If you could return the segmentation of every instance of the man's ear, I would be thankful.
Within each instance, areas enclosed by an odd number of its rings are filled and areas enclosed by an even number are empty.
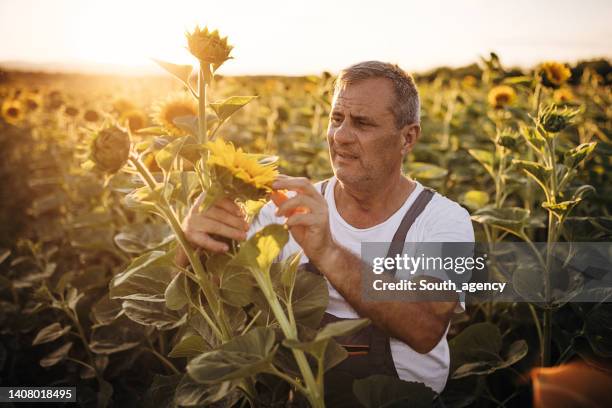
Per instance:
[[[421,134],[421,129],[419,124],[414,123],[404,126],[400,132],[402,140],[402,145],[401,150],[403,157],[411,151],[418,140]]]

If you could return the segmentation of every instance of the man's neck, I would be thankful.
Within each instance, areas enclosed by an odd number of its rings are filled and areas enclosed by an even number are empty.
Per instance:
[[[380,183],[377,185],[371,185],[368,189],[360,188],[341,183],[338,179],[335,185],[334,194],[335,201],[338,212],[346,222],[357,228],[368,228],[382,223],[398,210],[406,201],[409,196],[416,187],[416,182],[413,181],[400,174],[394,182]]]

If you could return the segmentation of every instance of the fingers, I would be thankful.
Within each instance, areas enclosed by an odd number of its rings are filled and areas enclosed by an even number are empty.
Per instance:
[[[217,241],[210,237],[207,233],[195,231],[185,235],[191,243],[210,251],[219,253],[228,251],[229,247],[224,243]]]
[[[302,177],[298,177],[280,176],[276,180],[272,185],[272,187],[277,190],[280,189],[284,189],[293,190],[303,194],[311,196],[315,196],[320,195],[309,179]]]
[[[203,218],[209,218],[216,221],[221,222],[229,226],[239,230],[248,231],[249,225],[241,216],[237,216],[233,213],[228,212],[226,209],[220,207],[214,206],[209,209],[205,214],[201,214]]]
[[[316,200],[312,197],[302,194],[297,195],[288,199],[278,206],[276,213],[279,216],[290,216],[294,214],[304,213],[303,209],[309,210],[308,212],[320,214],[325,212],[325,207],[326,203],[320,200]]]
[[[295,214],[287,219],[286,224],[289,228],[296,226],[300,226],[309,227],[313,226],[319,223],[320,216],[309,214]]]
[[[242,218],[245,215],[242,209],[233,201],[228,198],[223,198],[215,203],[214,207],[218,207],[223,209],[229,213]]]
[[[188,226],[189,230],[188,232],[195,233],[199,232],[209,234],[214,234],[239,241],[245,240],[247,233],[246,229],[233,227],[215,219],[203,216],[193,220]]]

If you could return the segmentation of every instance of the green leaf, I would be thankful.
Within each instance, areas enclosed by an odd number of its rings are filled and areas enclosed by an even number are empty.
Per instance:
[[[164,296],[167,308],[171,310],[179,310],[189,303],[190,290],[187,285],[189,285],[188,278],[182,273],[177,273],[165,290]]]
[[[158,151],[155,155],[155,160],[158,166],[166,172],[170,170],[173,164],[181,149],[187,140],[187,137],[181,137],[169,143],[162,149]]]
[[[45,327],[38,332],[33,341],[31,345],[37,345],[53,341],[61,337],[70,331],[71,326],[67,326],[63,327],[59,323],[55,322]]]
[[[286,228],[279,224],[270,224],[258,232],[248,240],[241,245],[239,252],[231,263],[253,270],[254,268],[260,273],[268,274],[272,263],[278,256],[280,252],[289,239],[289,234]]]
[[[290,256],[282,262],[280,279],[281,283],[286,289],[290,289],[294,287],[296,275],[299,265],[301,259],[302,251],[298,251]]]
[[[149,223],[138,223],[126,225],[121,230],[114,238],[114,242],[119,248],[125,252],[138,254],[147,251],[153,250],[169,243],[174,239],[174,235],[170,227],[164,223]]]
[[[570,168],[574,168],[578,167],[581,163],[590,157],[596,147],[597,142],[592,142],[588,143],[584,143],[568,151],[564,155],[564,165]]]
[[[147,326],[152,326],[159,330],[171,330],[184,324],[187,319],[187,314],[171,310],[165,307],[165,303],[136,300],[125,300],[122,305],[125,315],[137,323]]]
[[[502,346],[502,337],[498,327],[490,323],[477,323],[469,326],[456,336],[449,341],[449,346],[451,358],[449,373],[453,374],[456,369],[465,364],[469,363],[485,361],[496,361]]]
[[[68,342],[63,345],[40,360],[40,365],[45,368],[53,366],[65,359],[68,355],[71,348],[73,344],[72,342]]]
[[[542,189],[546,191],[546,184],[552,173],[552,168],[546,167],[539,163],[531,161],[513,159],[512,164],[518,169],[522,170],[531,177],[539,184]]]
[[[116,275],[110,282],[110,297],[114,299],[118,298],[127,299],[133,299],[155,301],[163,302],[165,289],[174,276],[173,265],[172,261],[164,251],[152,251],[133,260],[124,271]]]
[[[186,357],[190,358],[198,355],[210,350],[210,347],[202,337],[198,335],[187,335],[180,340],[173,348],[167,356],[174,358],[182,357]]]
[[[313,328],[317,328],[326,310],[329,300],[329,293],[326,279],[322,276],[312,273],[300,267],[297,273],[291,301],[293,311],[295,319],[298,324]],[[284,301],[289,301],[285,297]]]
[[[181,81],[185,86],[189,87],[189,78],[193,68],[191,65],[181,65],[163,61],[161,60],[153,59],[156,63],[169,73]]]
[[[456,369],[451,377],[454,379],[458,379],[473,375],[487,375],[501,369],[506,368],[514,364],[526,356],[528,351],[528,346],[525,340],[517,340],[511,344],[504,358],[499,357],[498,361],[482,361],[464,364]]]
[[[274,346],[275,340],[274,330],[270,328],[257,327],[245,334],[234,338],[221,346],[216,350],[207,352],[191,360],[187,366],[187,371],[192,378],[201,383],[214,383],[251,376],[266,370],[270,365],[276,349]]]
[[[460,201],[470,209],[473,210],[477,210],[482,208],[488,204],[490,198],[488,193],[486,191],[476,190],[471,190],[464,193]]]
[[[245,306],[253,302],[256,287],[256,283],[249,269],[239,266],[230,265],[223,270],[220,281],[220,291],[223,301],[231,305],[238,306]]]
[[[329,339],[333,337],[346,336],[356,332],[363,328],[367,326],[371,323],[369,319],[364,318],[360,319],[348,319],[336,322],[329,323],[320,331],[317,334],[314,341],[320,341]]]
[[[177,408],[178,406],[175,400],[175,390],[183,377],[183,374],[177,374],[169,376],[166,376],[155,374],[152,383],[145,396],[144,401],[144,407],[167,408]]]
[[[409,407],[413,408],[420,407],[432,407],[433,398],[437,395],[432,389],[421,383],[404,381],[390,376],[380,375],[375,375],[362,379],[353,381],[353,391],[359,402],[366,408],[401,407]]]
[[[121,352],[135,348],[146,338],[146,329],[137,323],[129,319],[125,316],[121,316],[109,324],[101,326],[95,326],[92,330],[89,346],[94,353],[104,355],[108,355]]]
[[[521,134],[527,142],[534,150],[539,151],[543,149],[546,144],[546,139],[538,132],[532,128],[524,125],[520,129]]]
[[[448,170],[430,163],[416,162],[411,162],[409,166],[409,173],[411,177],[418,179],[429,180],[433,180],[443,178],[447,176]]]
[[[494,156],[492,152],[480,149],[468,149],[468,153],[478,161],[493,178],[495,178],[494,171],[493,173]]]
[[[210,107],[213,109],[219,120],[224,121],[244,106],[257,97],[258,96],[232,96],[222,101],[210,103]]]
[[[582,201],[582,198],[575,198],[577,199],[554,203],[544,202],[540,205],[544,208],[554,213],[558,217],[563,217],[569,213],[572,209]]]
[[[175,402],[182,407],[197,407],[214,406],[233,407],[242,394],[237,390],[237,381],[224,381],[217,384],[204,384],[194,381],[188,374],[184,375],[176,389],[174,396]]]
[[[484,208],[476,211],[472,217],[472,220],[480,223],[496,227],[512,233],[521,237],[525,226],[531,225],[529,220],[530,212],[525,209],[517,207],[508,207],[506,208]]]

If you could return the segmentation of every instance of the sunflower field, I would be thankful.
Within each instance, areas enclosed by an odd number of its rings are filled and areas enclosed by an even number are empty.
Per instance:
[[[251,220],[272,193],[270,185],[279,173],[319,180],[332,176],[325,137],[335,74],[329,73],[304,77],[223,77],[223,63],[231,57],[232,46],[215,31],[195,28],[186,44],[199,63],[194,66],[158,61],[168,77],[125,77],[0,71],[0,175],[0,386],[77,386],[80,406],[113,406],[322,407],[324,371],[346,358],[346,351],[333,339],[369,324],[367,318],[317,328],[328,303],[325,279],[298,268],[299,255],[279,264],[272,262],[289,238],[287,230],[279,225],[267,226],[242,244],[227,240],[227,254],[209,254],[189,244],[180,224],[192,207],[205,208],[223,196],[238,202]],[[465,206],[471,214],[478,241],[492,243],[510,241],[550,243],[560,241],[610,242],[612,238],[612,71],[608,60],[588,61],[571,66],[558,62],[544,62],[530,70],[509,69],[493,53],[474,64],[460,69],[441,68],[415,76],[422,100],[422,137],[405,162],[405,173]],[[612,370],[612,287],[600,289],[600,302],[576,303],[568,296],[549,302],[479,303],[455,317],[448,335],[451,355],[450,378],[437,403],[450,407],[548,406],[543,391],[548,382],[563,384],[563,370],[594,383],[609,381]],[[397,406],[430,406],[436,394],[424,385],[376,377],[354,383],[355,394],[364,407]],[[545,280],[541,289],[547,300],[554,284]],[[517,272],[514,281],[529,280]],[[184,256],[186,267],[176,261]]]

